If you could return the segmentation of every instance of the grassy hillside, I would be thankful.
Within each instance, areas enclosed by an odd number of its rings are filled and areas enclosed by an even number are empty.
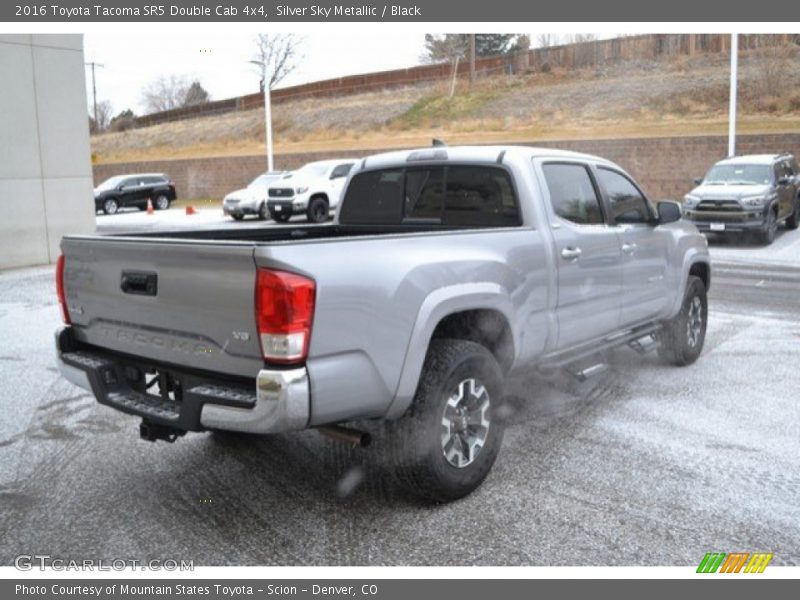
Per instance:
[[[727,132],[729,60],[727,55],[706,55],[658,61],[637,60],[604,68],[579,71],[560,71],[484,79],[472,84],[460,81],[452,98],[447,83],[334,98],[309,99],[275,105],[273,112],[276,152],[326,151],[331,149],[400,147],[428,144],[431,137],[442,137],[450,143],[482,143],[499,141],[707,134]],[[130,160],[254,154],[264,151],[263,110],[252,110],[169,123],[117,133],[106,133],[91,137],[96,162],[117,162]],[[742,133],[800,131],[800,47],[786,47],[747,52],[740,57],[739,129]]]

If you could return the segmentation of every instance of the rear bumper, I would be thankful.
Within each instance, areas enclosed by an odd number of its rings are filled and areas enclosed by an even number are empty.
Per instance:
[[[306,367],[285,370],[261,369],[254,380],[227,378],[211,374],[188,371],[166,365],[160,365],[90,347],[82,346],[74,341],[70,326],[56,331],[56,344],[59,371],[68,381],[93,393],[99,403],[142,418],[149,422],[185,431],[216,429],[261,434],[277,433],[306,429],[310,419],[310,387]],[[168,375],[180,388],[179,399],[165,398],[147,393],[144,387],[145,371]]]

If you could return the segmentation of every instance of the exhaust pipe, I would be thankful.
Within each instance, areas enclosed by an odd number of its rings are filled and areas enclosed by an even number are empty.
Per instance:
[[[354,448],[356,447],[365,448],[371,443],[371,436],[369,433],[343,427],[336,425],[329,425],[316,428],[319,433],[330,438],[347,444]]]

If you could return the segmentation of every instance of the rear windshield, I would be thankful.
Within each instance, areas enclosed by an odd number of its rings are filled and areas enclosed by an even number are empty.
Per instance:
[[[407,223],[435,223],[448,226],[477,227],[497,227],[520,225],[520,219],[517,199],[510,174],[500,167],[464,165],[397,168],[365,172],[355,175],[348,186],[340,214],[341,224],[369,224],[392,225]]]

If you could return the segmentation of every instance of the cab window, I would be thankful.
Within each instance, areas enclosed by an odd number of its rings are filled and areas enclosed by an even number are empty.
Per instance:
[[[647,200],[635,185],[627,177],[620,173],[600,166],[597,171],[599,182],[606,192],[610,205],[611,215],[617,223],[649,223],[652,219],[652,214]]]
[[[602,224],[604,220],[600,202],[590,175],[587,165],[568,163],[546,163],[542,167],[550,197],[552,208],[558,216],[570,222],[583,225],[592,224]]]

